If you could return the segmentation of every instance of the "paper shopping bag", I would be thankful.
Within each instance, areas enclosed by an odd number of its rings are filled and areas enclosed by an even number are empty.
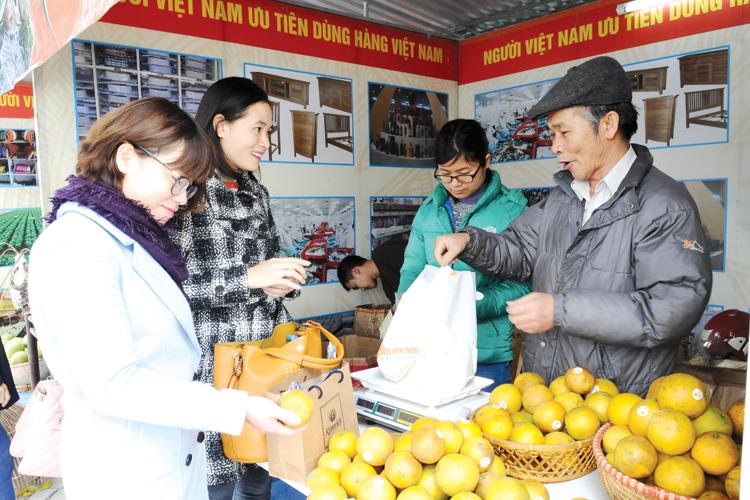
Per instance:
[[[312,379],[305,379],[310,371],[303,371],[292,374],[283,381],[275,386],[271,392],[279,392],[286,389],[292,381],[298,381],[311,395],[315,405],[312,417],[304,431],[293,436],[268,435],[268,451],[269,472],[271,476],[304,483],[308,473],[316,467],[318,459],[327,449],[331,437],[340,430],[348,430],[358,434],[358,426],[352,386],[348,363],[343,363],[340,369],[332,370]]]
[[[386,378],[399,384],[402,389],[416,391],[427,400],[437,400],[458,393],[475,374],[477,358],[476,343],[477,332],[475,274],[468,271],[456,271],[448,267],[440,268],[427,266],[403,295],[378,352],[378,365]]]

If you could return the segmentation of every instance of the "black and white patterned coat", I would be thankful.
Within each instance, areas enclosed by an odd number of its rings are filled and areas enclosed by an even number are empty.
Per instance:
[[[214,345],[219,342],[258,340],[270,336],[275,325],[292,319],[279,299],[273,299],[259,289],[247,289],[247,268],[279,255],[279,233],[272,217],[267,189],[248,173],[243,173],[236,191],[226,187],[223,181],[215,175],[207,182],[208,201],[202,213],[184,214],[171,222],[176,231],[174,238],[182,250],[191,276],[182,284],[192,307],[196,335],[203,351],[198,376],[201,382],[213,385]],[[206,444],[209,486],[237,481],[243,470],[243,465],[229,460],[224,456],[219,433],[206,432]]]

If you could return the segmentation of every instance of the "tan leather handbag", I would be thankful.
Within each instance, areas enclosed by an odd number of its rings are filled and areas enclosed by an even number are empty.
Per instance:
[[[252,395],[262,395],[272,386],[303,367],[321,370],[330,370],[339,367],[344,354],[344,347],[338,339],[319,324],[311,321],[302,324],[286,323],[275,326],[272,336],[262,341],[248,342],[219,343],[215,345],[214,376],[214,386],[218,389],[229,388],[243,390]],[[266,461],[266,435],[246,422],[239,437],[222,433],[221,439],[225,455],[235,461],[245,463],[254,463]],[[336,347],[336,358],[329,359],[323,357],[322,340],[323,336]],[[298,337],[287,342],[288,335],[296,334]]]

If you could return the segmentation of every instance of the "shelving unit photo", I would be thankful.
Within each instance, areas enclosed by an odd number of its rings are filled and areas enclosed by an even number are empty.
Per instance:
[[[397,197],[371,197],[371,250],[385,242],[393,240],[407,240],[411,231],[411,226],[414,218],[425,197],[420,196]]]
[[[219,59],[167,52],[158,50],[103,44],[77,40],[72,43],[74,64],[76,107],[79,140],[83,138],[96,120],[108,112],[136,99],[147,97],[161,97],[177,103],[187,113],[194,117],[204,93],[211,84],[221,77],[221,63]]]

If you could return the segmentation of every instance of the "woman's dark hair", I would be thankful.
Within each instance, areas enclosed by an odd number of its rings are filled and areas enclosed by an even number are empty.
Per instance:
[[[101,181],[120,189],[123,176],[116,163],[116,155],[118,147],[125,143],[136,144],[155,154],[182,144],[183,148],[180,157],[169,164],[198,187],[195,195],[189,199],[186,208],[190,210],[199,209],[204,203],[206,195],[205,183],[213,173],[213,158],[212,147],[205,134],[197,125],[194,120],[175,104],[163,98],[146,98],[131,102],[105,115],[94,124],[81,144],[77,161],[76,174],[97,181]]]
[[[456,119],[448,122],[442,127],[436,139],[435,156],[438,165],[450,163],[462,158],[471,163],[485,164],[488,148],[488,141],[485,131],[477,121],[468,119]]]
[[[213,122],[215,116],[221,114],[225,120],[231,122],[242,117],[249,106],[261,102],[271,104],[265,91],[250,79],[239,77],[227,77],[216,82],[208,88],[201,101],[195,119],[198,124],[204,131],[214,146],[214,151],[216,168],[227,177],[237,178],[239,174],[229,166],[221,146],[219,137],[214,127]]]

